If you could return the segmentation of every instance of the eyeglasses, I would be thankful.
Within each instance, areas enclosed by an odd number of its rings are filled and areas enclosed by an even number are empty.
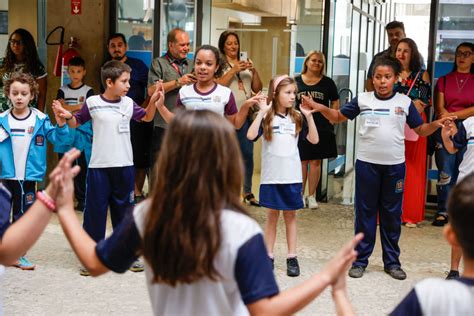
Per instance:
[[[466,58],[471,56],[472,54],[473,53],[469,51],[461,52],[463,51],[458,51],[456,54],[457,57],[462,57]]]
[[[14,40],[12,39],[9,41],[10,45],[20,45],[20,46],[24,45],[24,41],[22,40]]]

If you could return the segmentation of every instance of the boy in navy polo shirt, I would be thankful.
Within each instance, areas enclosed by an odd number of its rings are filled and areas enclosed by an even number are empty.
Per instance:
[[[309,104],[332,122],[342,122],[360,116],[359,145],[355,167],[355,233],[364,232],[364,238],[357,248],[358,256],[349,272],[349,276],[356,278],[362,277],[375,244],[377,221],[377,214],[379,215],[384,267],[385,272],[395,279],[402,280],[406,278],[406,273],[401,269],[401,265],[399,260],[400,250],[398,243],[401,231],[401,222],[403,191],[405,174],[405,164],[404,129],[405,123],[421,136],[428,136],[442,126],[445,121],[453,118],[445,118],[428,124],[423,122],[412,101],[405,95],[393,92],[393,85],[397,80],[401,70],[401,66],[397,59],[389,57],[382,57],[375,61],[373,80],[375,91],[360,94],[339,110],[331,109],[308,98],[303,96],[303,102]]]

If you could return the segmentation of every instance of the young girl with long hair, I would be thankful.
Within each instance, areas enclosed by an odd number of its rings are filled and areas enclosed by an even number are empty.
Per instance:
[[[312,114],[314,111],[301,106],[301,113],[295,109],[296,93],[296,84],[294,80],[286,75],[282,75],[273,79],[270,85],[270,101],[268,105],[263,99],[258,103],[260,109],[254,121],[250,127],[247,136],[250,140],[255,140],[263,134],[261,183],[259,199],[261,205],[268,208],[265,230],[265,237],[269,257],[273,265],[274,259],[273,251],[276,237],[277,224],[280,212],[282,209],[286,228],[288,250],[287,263],[287,276],[296,276],[300,274],[296,251],[296,210],[303,208],[302,187],[302,177],[301,166],[298,148],[298,137],[302,129],[304,115],[308,123],[308,132],[305,136],[310,143],[316,144],[319,139]]]
[[[345,272],[357,254],[353,249],[362,236],[355,237],[330,261],[322,271],[300,285],[280,293],[266,255],[263,237],[259,225],[247,215],[239,197],[243,178],[243,165],[234,127],[217,114],[204,110],[200,111],[181,111],[171,123],[165,135],[155,170],[156,177],[149,198],[135,207],[133,214],[124,219],[110,237],[96,244],[82,228],[73,209],[73,183],[69,172],[64,172],[56,202],[60,222],[76,254],[87,269],[96,276],[111,270],[122,274],[141,253],[145,258],[147,283],[154,315],[202,315],[293,314],[304,307],[321,293],[329,285],[333,285],[333,295],[339,314],[352,312],[345,286]],[[176,157],[186,157],[191,163],[184,163]]]
[[[195,67],[194,74],[196,78],[196,83],[182,87],[179,92],[176,105],[177,108],[183,108],[187,110],[209,110],[217,113],[227,118],[233,124],[236,129],[240,129],[247,119],[248,112],[250,107],[258,102],[262,96],[259,94],[246,100],[238,110],[233,93],[229,88],[216,83],[216,78],[220,77],[223,71],[225,65],[217,48],[210,45],[203,45],[196,51],[194,62]],[[164,105],[157,108],[160,114],[168,124],[176,114],[168,110]]]

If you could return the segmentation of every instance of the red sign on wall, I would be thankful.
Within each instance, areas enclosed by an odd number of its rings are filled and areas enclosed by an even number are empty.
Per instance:
[[[81,9],[81,0],[71,0],[71,14],[74,15],[80,15],[82,10]]]

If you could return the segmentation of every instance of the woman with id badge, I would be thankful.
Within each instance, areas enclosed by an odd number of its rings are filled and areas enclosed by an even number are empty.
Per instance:
[[[217,80],[219,84],[229,87],[235,97],[235,101],[238,109],[254,94],[262,90],[263,86],[259,75],[252,61],[248,59],[247,52],[240,51],[240,41],[237,33],[230,31],[225,31],[220,36],[218,44],[218,48],[225,58],[224,74]],[[243,191],[243,201],[253,206],[259,206],[258,202],[255,198],[252,192],[252,180],[254,164],[253,157],[253,142],[247,139],[247,133],[251,123],[252,115],[253,111],[250,111],[249,116],[240,129],[237,130],[237,135],[245,167],[245,173]]]
[[[375,244],[377,221],[377,214],[380,220],[380,230],[384,267],[385,272],[395,279],[402,280],[406,278],[406,273],[402,270],[399,258],[400,254],[399,241],[401,230],[401,221],[405,171],[405,151],[404,134],[405,123],[420,136],[428,136],[442,126],[446,120],[453,120],[452,116],[429,123],[424,123],[414,104],[408,96],[394,92],[393,88],[401,71],[401,65],[397,59],[390,57],[382,57],[375,60],[373,83],[376,91],[361,93],[339,110],[335,110],[318,103],[307,97],[303,96],[303,102],[322,114],[329,120],[335,122],[342,122],[348,119],[355,119],[358,115],[360,120],[359,139],[359,145],[355,167],[355,233],[364,232],[364,240],[355,248],[358,253],[357,258],[349,272],[349,277],[358,278],[363,276]]]
[[[262,146],[262,164],[260,193],[259,197],[260,205],[268,208],[265,229],[265,238],[268,254],[273,266],[274,258],[273,250],[275,242],[278,219],[282,210],[285,223],[288,249],[287,262],[287,275],[295,277],[301,274],[296,254],[296,210],[303,208],[302,189],[302,174],[298,146],[298,140],[299,136],[307,138],[309,142],[316,144],[319,140],[317,131],[312,114],[315,111],[304,106],[300,107],[301,113],[295,109],[296,94],[297,90],[295,80],[286,75],[275,77],[270,84],[269,105],[263,99],[258,103],[259,109],[258,114],[249,129],[247,135],[248,139],[254,141],[263,135]],[[299,135],[302,130],[303,120],[302,113],[308,122],[308,130],[307,135]]]
[[[86,200],[84,212],[84,228],[91,238],[97,242],[105,237],[107,214],[109,205],[112,222],[114,229],[131,210],[134,203],[134,174],[133,154],[130,136],[130,120],[150,122],[155,114],[157,103],[163,104],[164,98],[163,88],[161,81],[157,81],[156,92],[145,109],[136,104],[132,99],[126,96],[130,86],[129,82],[131,69],[127,64],[112,59],[101,68],[101,79],[106,89],[103,94],[89,97],[79,111],[74,115],[63,108],[58,100],[53,101],[53,111],[63,118],[67,120],[69,127],[75,128],[91,119],[93,132],[92,152],[88,170],[86,192]],[[81,275],[90,275],[85,269],[81,269]],[[142,268],[135,271],[143,271]]]

